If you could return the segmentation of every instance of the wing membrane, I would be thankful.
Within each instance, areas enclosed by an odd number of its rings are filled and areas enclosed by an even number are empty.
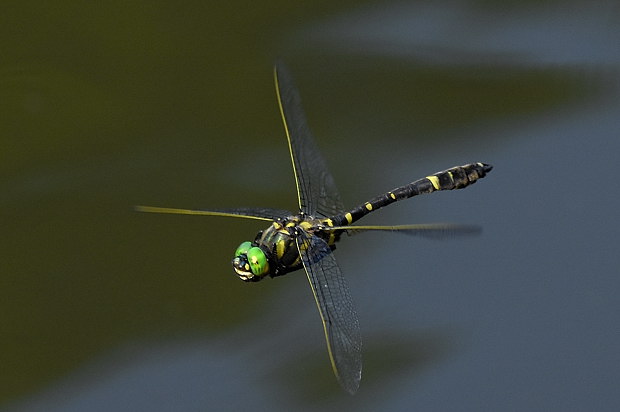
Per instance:
[[[362,361],[361,346],[362,346],[359,322],[346,282],[327,243],[319,237],[311,236],[304,232],[297,237],[297,246],[322,319],[329,355],[333,370],[339,382],[344,389],[352,394],[357,391],[361,377]]]
[[[482,231],[480,226],[471,225],[449,224],[411,224],[409,225],[379,226],[365,225],[327,227],[323,230],[343,230],[352,235],[369,231],[384,231],[395,232],[413,236],[418,236],[427,238],[438,239],[448,238],[458,236],[464,236],[479,235]]]
[[[244,208],[224,209],[202,210],[183,209],[146,206],[135,206],[134,209],[139,212],[173,214],[196,215],[203,215],[229,217],[253,219],[259,220],[270,221],[291,216],[291,212],[285,210],[264,208]]]
[[[342,213],[344,208],[334,180],[310,132],[301,104],[301,100],[290,74],[286,67],[279,61],[274,68],[274,76],[278,101],[288,141],[297,187],[299,206],[300,210],[312,216],[330,217]]]

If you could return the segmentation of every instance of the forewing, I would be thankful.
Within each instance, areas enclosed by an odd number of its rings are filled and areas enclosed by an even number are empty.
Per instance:
[[[274,75],[277,95],[280,109],[289,145],[289,149],[292,160],[296,183],[300,210],[312,216],[329,217],[342,213],[344,208],[334,180],[310,132],[301,104],[301,100],[288,69],[279,61],[274,68]]]
[[[283,219],[291,216],[294,214],[291,212],[286,210],[269,208],[247,208],[243,207],[241,208],[217,209],[213,209],[214,212],[226,213],[239,216],[246,217],[252,217],[267,218],[272,220],[279,219],[277,218]]]
[[[253,219],[270,221],[291,216],[291,212],[285,210],[264,208],[245,208],[223,209],[202,210],[184,209],[146,206],[135,206],[134,210],[141,212],[155,213],[172,214],[199,215],[229,217]]]
[[[297,246],[323,323],[329,355],[333,370],[339,382],[344,389],[352,394],[357,391],[361,377],[362,361],[361,346],[362,346],[359,322],[348,287],[329,246],[323,239],[304,232],[297,237]]]

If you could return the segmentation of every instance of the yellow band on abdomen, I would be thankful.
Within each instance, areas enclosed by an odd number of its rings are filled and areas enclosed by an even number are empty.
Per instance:
[[[438,177],[436,176],[427,176],[426,178],[430,181],[433,186],[435,190],[440,190],[439,181]]]

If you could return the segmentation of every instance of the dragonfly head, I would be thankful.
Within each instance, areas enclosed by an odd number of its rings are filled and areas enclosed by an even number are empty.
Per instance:
[[[236,250],[232,263],[234,270],[241,280],[251,282],[256,282],[262,279],[265,275],[269,273],[269,263],[266,255],[262,249],[252,244],[253,243],[248,241],[242,243]]]

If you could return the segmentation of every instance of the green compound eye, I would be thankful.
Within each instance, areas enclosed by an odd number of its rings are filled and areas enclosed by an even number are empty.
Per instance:
[[[244,242],[236,249],[235,253],[235,257],[237,257],[241,255],[242,254],[246,254],[251,247],[252,247],[251,242],[247,241],[245,242]]]
[[[258,276],[263,275],[267,273],[269,269],[268,261],[263,251],[258,247],[252,247],[246,252],[249,265],[253,274]]]

